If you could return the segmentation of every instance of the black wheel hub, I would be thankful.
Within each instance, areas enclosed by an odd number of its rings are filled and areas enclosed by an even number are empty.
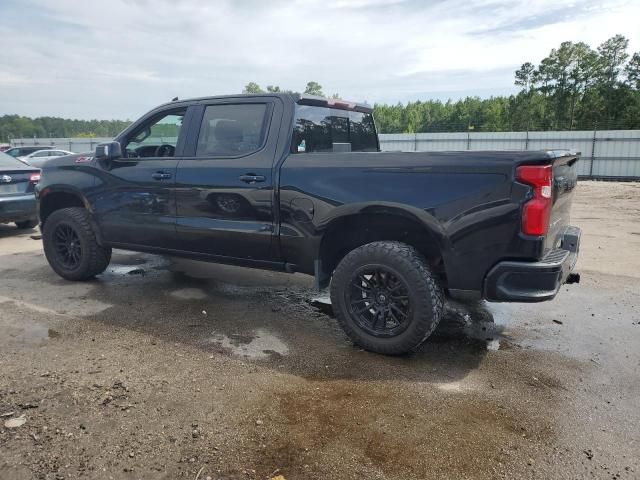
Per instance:
[[[60,224],[55,227],[53,234],[53,241],[56,254],[63,267],[69,270],[73,270],[79,266],[82,258],[82,249],[79,237],[77,233],[70,225],[64,224]]]
[[[408,327],[411,316],[411,304],[408,287],[404,280],[392,270],[381,265],[363,267],[355,271],[346,294],[346,299],[353,319],[357,325],[367,333],[377,337],[391,337],[399,335]]]

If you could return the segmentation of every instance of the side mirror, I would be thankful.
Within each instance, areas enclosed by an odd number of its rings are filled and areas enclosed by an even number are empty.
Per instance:
[[[115,141],[111,142],[100,144],[96,147],[95,156],[96,160],[109,161],[114,160],[122,157],[122,149],[120,143]]]

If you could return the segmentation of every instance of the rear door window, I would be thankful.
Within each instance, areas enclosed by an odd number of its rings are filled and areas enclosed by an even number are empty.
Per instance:
[[[256,152],[263,146],[266,134],[267,104],[261,103],[244,103],[242,104],[228,104],[210,105],[205,108],[197,143],[196,156],[201,157],[217,156],[222,157],[241,156]]]
[[[291,148],[291,153],[332,152],[365,152],[378,150],[378,142],[372,115],[368,113],[357,112],[325,107],[302,105],[297,105]]]

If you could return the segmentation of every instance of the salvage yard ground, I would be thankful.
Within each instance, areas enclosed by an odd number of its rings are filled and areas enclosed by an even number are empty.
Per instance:
[[[640,469],[640,184],[581,182],[574,205],[573,221],[584,233],[579,269],[583,283],[564,287],[556,301],[531,305],[483,304],[470,307],[451,306],[440,329],[414,356],[394,358],[371,354],[351,345],[333,319],[312,305],[312,278],[227,267],[119,251],[106,273],[91,283],[69,283],[54,275],[43,257],[41,242],[9,225],[0,225],[0,416],[0,479],[102,479],[263,479],[282,474],[286,479],[639,478]]]

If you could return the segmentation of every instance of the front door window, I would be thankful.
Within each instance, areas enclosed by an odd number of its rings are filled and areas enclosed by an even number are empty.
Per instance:
[[[186,110],[180,110],[164,114],[159,118],[155,118],[143,125],[133,133],[125,146],[126,153],[129,158],[162,157],[174,157],[179,136]]]

